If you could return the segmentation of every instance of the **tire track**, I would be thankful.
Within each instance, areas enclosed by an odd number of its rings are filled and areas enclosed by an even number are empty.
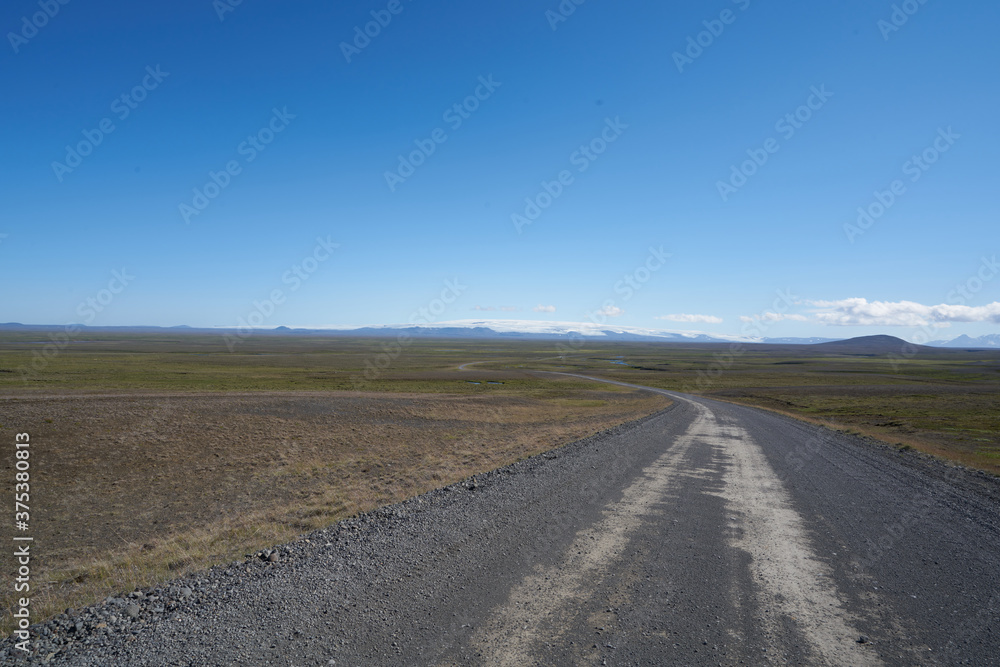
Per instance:
[[[472,644],[479,648],[487,664],[516,667],[534,663],[534,648],[542,642],[558,640],[571,625],[571,617],[580,611],[581,602],[590,598],[594,590],[594,583],[604,577],[620,558],[633,533],[667,496],[676,477],[683,473],[682,464],[689,449],[696,443],[711,417],[707,408],[703,408],[686,434],[681,437],[625,490],[620,500],[607,506],[603,511],[604,518],[595,525],[579,532],[558,565],[540,569],[526,577],[511,590],[507,600],[473,636]]]
[[[698,413],[686,431],[625,490],[620,500],[607,506],[599,523],[580,531],[557,565],[541,569],[523,578],[472,639],[487,664],[506,666],[531,664],[543,642],[558,642],[598,583],[616,565],[637,528],[652,514],[654,506],[664,501],[679,476],[698,473],[683,464],[691,447],[718,447],[729,458],[724,470],[725,487],[721,494],[738,520],[731,545],[751,555],[751,575],[758,592],[758,622],[772,655],[780,655],[789,638],[783,628],[791,626],[805,644],[814,664],[872,666],[883,664],[871,649],[855,641],[859,634],[841,600],[829,568],[816,557],[803,522],[761,449],[739,425],[721,423],[708,406],[694,400],[672,394],[673,399],[687,401]]]
[[[741,536],[733,539],[732,546],[745,550],[751,557],[751,572],[758,591],[759,623],[774,653],[781,655],[783,622],[792,619],[796,629],[808,645],[813,664],[828,665],[877,666],[883,664],[872,651],[856,641],[860,634],[853,625],[854,620],[844,607],[829,568],[816,557],[802,519],[794,509],[782,483],[767,461],[762,450],[744,429],[734,424],[724,425],[713,418],[709,439],[722,446],[731,459],[725,477],[726,485],[721,495],[730,505],[730,511],[741,519],[736,527]]]

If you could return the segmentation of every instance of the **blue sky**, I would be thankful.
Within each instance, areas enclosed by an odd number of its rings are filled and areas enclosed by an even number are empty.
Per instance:
[[[845,337],[873,333],[946,338],[995,332],[1000,322],[996,176],[1000,5],[983,1],[837,2],[564,2],[442,3],[408,0],[347,3],[184,0],[167,4],[13,1],[0,9],[4,129],[0,218],[0,320],[50,324],[235,326],[253,314],[265,327],[404,323],[445,293],[447,305],[433,321],[479,318],[606,322],[621,326],[738,334],[762,320],[765,335]]]

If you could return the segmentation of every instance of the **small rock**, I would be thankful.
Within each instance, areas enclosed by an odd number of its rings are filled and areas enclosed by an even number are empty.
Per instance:
[[[130,618],[136,618],[139,616],[140,610],[139,606],[134,604],[129,604],[125,609],[125,614]]]
[[[869,642],[869,638],[865,635],[860,635],[856,640],[857,643],[861,644],[865,644]]]
[[[272,553],[268,556],[267,560],[272,563],[277,562],[279,559],[277,552],[270,552]]]

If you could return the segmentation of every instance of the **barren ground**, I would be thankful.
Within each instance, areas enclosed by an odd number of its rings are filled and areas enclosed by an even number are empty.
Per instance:
[[[108,595],[233,558],[362,511],[398,501],[563,444],[660,409],[669,402],[662,397],[630,391],[579,390],[567,395],[529,397],[499,394],[463,395],[335,392],[164,393],[117,396],[71,395],[0,399],[2,438],[12,443],[14,432],[30,432],[32,447],[32,531],[36,545],[35,582],[47,581],[35,618]],[[5,475],[11,476],[13,461],[4,460]]]

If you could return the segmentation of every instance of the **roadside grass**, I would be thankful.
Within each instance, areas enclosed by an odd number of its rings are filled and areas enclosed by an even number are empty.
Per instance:
[[[282,381],[301,372],[295,367],[275,383],[282,391],[204,392],[202,383],[167,392],[152,379],[145,390],[123,392],[99,379],[104,371],[67,356],[63,372],[74,365],[88,377],[87,391],[44,391],[0,398],[0,437],[11,442],[16,431],[32,434],[32,531],[36,547],[32,565],[32,610],[35,623],[70,608],[234,560],[363,511],[374,509],[565,444],[622,422],[655,412],[669,403],[664,397],[579,380],[535,377],[519,372],[455,371],[452,361],[424,373],[410,369],[378,379],[383,391],[289,391]],[[0,631],[12,630],[13,592],[2,591]],[[504,384],[466,385],[469,375]],[[4,475],[12,479],[13,459],[4,457]],[[13,566],[10,556],[0,558],[5,570]],[[11,526],[4,526],[0,538],[10,538]]]
[[[550,369],[586,373],[633,383],[698,394],[762,408],[904,446],[999,475],[1000,459],[996,454],[1000,445],[1000,352],[945,350],[924,353],[896,364],[884,357],[868,355],[816,355],[808,350],[787,346],[778,351],[750,347],[739,354],[726,358],[727,346],[689,346],[683,349],[664,345],[658,350],[640,345],[615,347],[604,351],[588,350],[545,363]],[[621,353],[626,365],[608,363],[607,356]]]

